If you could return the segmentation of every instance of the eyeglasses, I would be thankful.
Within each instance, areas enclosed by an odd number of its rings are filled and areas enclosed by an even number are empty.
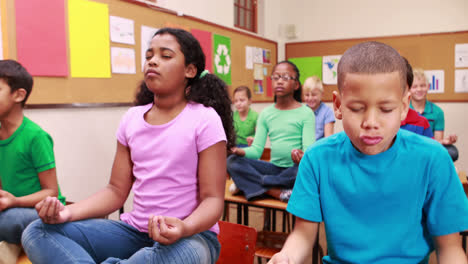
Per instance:
[[[270,77],[270,78],[275,81],[277,81],[281,78],[284,81],[294,80],[297,78],[295,77],[289,76],[288,74],[278,75],[280,74],[275,74]]]

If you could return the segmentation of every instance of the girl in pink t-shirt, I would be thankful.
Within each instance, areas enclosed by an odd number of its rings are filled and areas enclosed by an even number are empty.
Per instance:
[[[155,34],[146,53],[144,77],[135,101],[137,106],[131,108],[122,118],[117,134],[117,148],[109,185],[89,198],[65,207],[54,197],[49,197],[35,205],[41,219],[32,223],[23,234],[22,242],[28,256],[34,263],[215,263],[219,255],[220,246],[216,236],[219,231],[217,222],[223,212],[226,171],[226,151],[236,144],[232,121],[231,103],[224,82],[214,75],[204,72],[205,58],[199,43],[190,33],[180,29],[162,28]],[[94,219],[111,213],[123,205],[131,189],[134,193],[133,210],[121,216],[121,221]]]

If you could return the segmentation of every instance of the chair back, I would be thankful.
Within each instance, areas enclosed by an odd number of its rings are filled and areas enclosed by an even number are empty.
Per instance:
[[[256,229],[246,226],[238,224],[223,221],[219,221],[220,232],[218,236],[219,241],[221,245],[221,250],[219,258],[216,264],[248,264],[253,263],[254,259],[255,249],[257,234]]]

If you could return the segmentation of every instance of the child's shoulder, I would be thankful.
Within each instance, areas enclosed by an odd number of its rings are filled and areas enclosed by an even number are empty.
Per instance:
[[[397,138],[398,136],[400,141],[399,147],[408,151],[409,152],[414,152],[419,154],[417,155],[424,155],[428,156],[447,154],[445,148],[440,143],[433,139],[428,137],[422,136],[418,134],[404,129],[400,129],[397,134]]]
[[[42,134],[48,135],[48,133],[39,125],[30,119],[25,116],[24,117],[23,122],[19,129],[21,129],[22,126],[24,130],[24,131],[31,135],[44,135]]]

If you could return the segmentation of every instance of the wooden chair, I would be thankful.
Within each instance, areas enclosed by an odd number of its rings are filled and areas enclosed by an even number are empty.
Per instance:
[[[218,236],[219,241],[221,245],[221,250],[219,258],[216,264],[246,264],[253,263],[254,260],[255,246],[257,236],[257,232],[254,228],[238,224],[223,221],[219,221],[220,232]]]

